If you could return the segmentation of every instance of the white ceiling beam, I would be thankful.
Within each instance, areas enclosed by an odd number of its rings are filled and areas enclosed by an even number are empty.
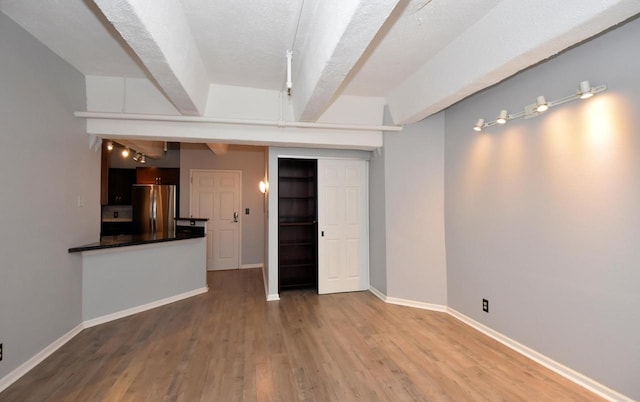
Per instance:
[[[295,117],[297,121],[316,121],[330,105],[348,74],[360,58],[395,7],[399,0],[363,0],[359,1],[323,0],[317,2],[311,26],[307,32],[299,34],[306,40],[296,44],[293,57],[294,68],[292,98]]]
[[[387,100],[394,124],[406,124],[418,121],[441,110],[478,91],[501,81],[518,72],[637,14],[640,10],[640,0],[569,0],[545,2],[524,2],[520,0],[504,0],[434,57],[390,92]]]
[[[302,147],[338,149],[374,150],[383,146],[382,131],[340,130],[317,128],[254,126],[231,124],[224,124],[189,122],[87,118],[87,134],[105,138],[110,138],[117,142],[129,140],[166,141],[176,142],[217,143],[291,147]]]
[[[179,0],[93,0],[104,15],[138,56],[163,92],[181,113],[187,115],[202,115],[205,110],[209,87],[209,82],[206,70]]]

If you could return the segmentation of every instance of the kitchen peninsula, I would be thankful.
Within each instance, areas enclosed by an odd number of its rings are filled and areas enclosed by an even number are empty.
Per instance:
[[[69,253],[79,253],[82,259],[83,319],[85,326],[92,326],[193,296],[207,291],[206,278],[206,248],[205,227],[207,219],[185,218],[176,218],[177,224],[175,234],[152,234],[105,236],[98,242],[68,249]]]

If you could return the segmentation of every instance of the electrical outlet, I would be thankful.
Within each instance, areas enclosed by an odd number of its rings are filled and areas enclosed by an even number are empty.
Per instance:
[[[0,361],[4,360],[3,359],[3,345],[4,344],[0,343]]]
[[[488,299],[482,299],[482,308],[483,312],[489,312],[489,303]]]

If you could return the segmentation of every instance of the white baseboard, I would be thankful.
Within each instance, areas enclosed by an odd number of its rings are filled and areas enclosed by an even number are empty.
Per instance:
[[[267,297],[267,301],[278,301],[280,300],[279,295],[278,293],[274,294],[268,294]]]
[[[84,328],[88,328],[141,312],[145,311],[168,304],[204,293],[208,292],[208,287],[203,287],[197,289],[159,300],[120,311],[99,317],[84,321]]]
[[[447,307],[443,305],[427,303],[425,302],[412,301],[412,300],[396,298],[386,296],[386,302],[390,304],[394,304],[404,306],[417,308],[427,310],[438,312],[447,312]]]
[[[0,380],[0,393],[40,363],[65,344],[84,329],[83,322],[47,346],[42,350],[25,362],[1,379]]]
[[[381,300],[386,303],[387,302],[387,298],[385,294],[376,288],[370,285],[369,290],[372,293]]]
[[[434,304],[398,298],[390,297],[386,295],[382,292],[375,288],[370,286],[369,291],[377,297],[386,303],[404,306],[422,309],[431,311],[442,312],[447,312],[447,307],[443,305]]]
[[[240,265],[240,269],[244,269],[263,268],[263,264],[259,263],[255,264],[244,264]]]
[[[560,375],[602,397],[610,401],[633,402],[633,400],[578,372],[508,337],[474,320],[451,308],[447,308],[447,312],[455,318],[499,342],[513,350],[529,358]]]

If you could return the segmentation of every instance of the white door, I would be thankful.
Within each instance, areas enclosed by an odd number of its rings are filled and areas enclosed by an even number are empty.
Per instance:
[[[213,270],[239,269],[240,264],[240,248],[241,228],[240,224],[241,192],[241,171],[191,170],[190,206],[190,217],[208,218],[207,227],[207,270]]]
[[[359,160],[331,160],[319,159],[318,164],[318,289],[319,294],[367,290],[369,286],[368,229],[368,175],[367,162]]]

